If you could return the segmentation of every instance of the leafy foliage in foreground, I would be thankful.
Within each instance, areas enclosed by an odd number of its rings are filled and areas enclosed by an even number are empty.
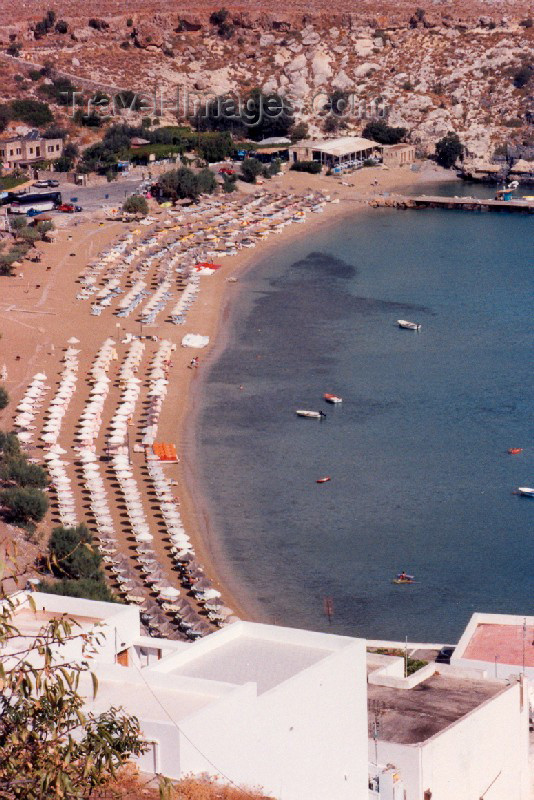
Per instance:
[[[87,800],[95,789],[105,786],[132,754],[139,754],[144,751],[137,719],[113,707],[99,715],[84,711],[83,682],[90,678],[95,695],[98,689],[96,677],[90,672],[88,661],[100,644],[102,634],[81,631],[76,622],[63,615],[45,615],[37,610],[30,595],[30,611],[39,625],[36,633],[22,635],[17,626],[17,601],[6,593],[5,584],[16,572],[16,565],[11,557],[0,558],[0,646],[3,656],[0,666],[0,797],[9,800]],[[77,649],[80,657],[72,659],[72,648]]]

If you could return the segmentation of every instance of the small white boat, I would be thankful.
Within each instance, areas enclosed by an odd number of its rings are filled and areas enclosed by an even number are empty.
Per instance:
[[[332,404],[337,404],[342,403],[342,398],[333,394],[329,393],[325,393],[323,396],[324,400]]]
[[[528,497],[534,497],[534,488],[528,487],[518,487],[517,489],[517,493],[521,496]]]
[[[299,416],[312,419],[321,419],[327,415],[324,412],[320,411],[305,410],[299,409],[301,410],[296,410],[296,414]]]
[[[397,320],[397,322],[400,328],[418,331],[421,329],[421,324],[409,321],[403,320]]]

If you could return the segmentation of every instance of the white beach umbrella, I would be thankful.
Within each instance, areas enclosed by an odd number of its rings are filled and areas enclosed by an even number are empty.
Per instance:
[[[162,599],[166,599],[171,600],[177,599],[180,595],[180,591],[174,587],[170,586],[164,586],[159,590],[159,594]]]

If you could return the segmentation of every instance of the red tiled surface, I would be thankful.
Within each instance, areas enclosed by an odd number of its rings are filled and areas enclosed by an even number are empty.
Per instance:
[[[476,629],[462,657],[477,660],[493,662],[496,655],[498,662],[522,666],[523,660],[523,625],[479,624]],[[525,666],[534,667],[534,627],[527,625],[525,638]]]

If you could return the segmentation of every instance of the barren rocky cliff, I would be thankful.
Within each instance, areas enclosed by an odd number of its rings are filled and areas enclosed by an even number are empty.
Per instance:
[[[433,3],[424,9],[407,2],[338,2],[331,8],[324,2],[275,4],[266,14],[252,1],[230,5],[222,23],[209,18],[220,6],[198,2],[181,6],[162,2],[128,2],[126,15],[123,3],[98,1],[91,4],[91,18],[80,12],[88,10],[79,2],[6,4],[6,23],[0,31],[0,46],[15,40],[21,44],[21,58],[30,63],[50,63],[60,72],[107,87],[118,87],[159,94],[156,116],[176,118],[176,92],[181,91],[182,113],[185,92],[198,97],[242,92],[255,86],[290,97],[298,119],[307,120],[311,134],[323,131],[326,96],[337,90],[351,99],[339,121],[344,132],[360,132],[366,115],[387,114],[389,124],[405,126],[421,152],[431,151],[436,140],[452,129],[458,132],[471,157],[487,158],[503,143],[532,144],[534,29],[528,2]],[[50,7],[67,23],[67,32],[36,36],[35,24]]]

